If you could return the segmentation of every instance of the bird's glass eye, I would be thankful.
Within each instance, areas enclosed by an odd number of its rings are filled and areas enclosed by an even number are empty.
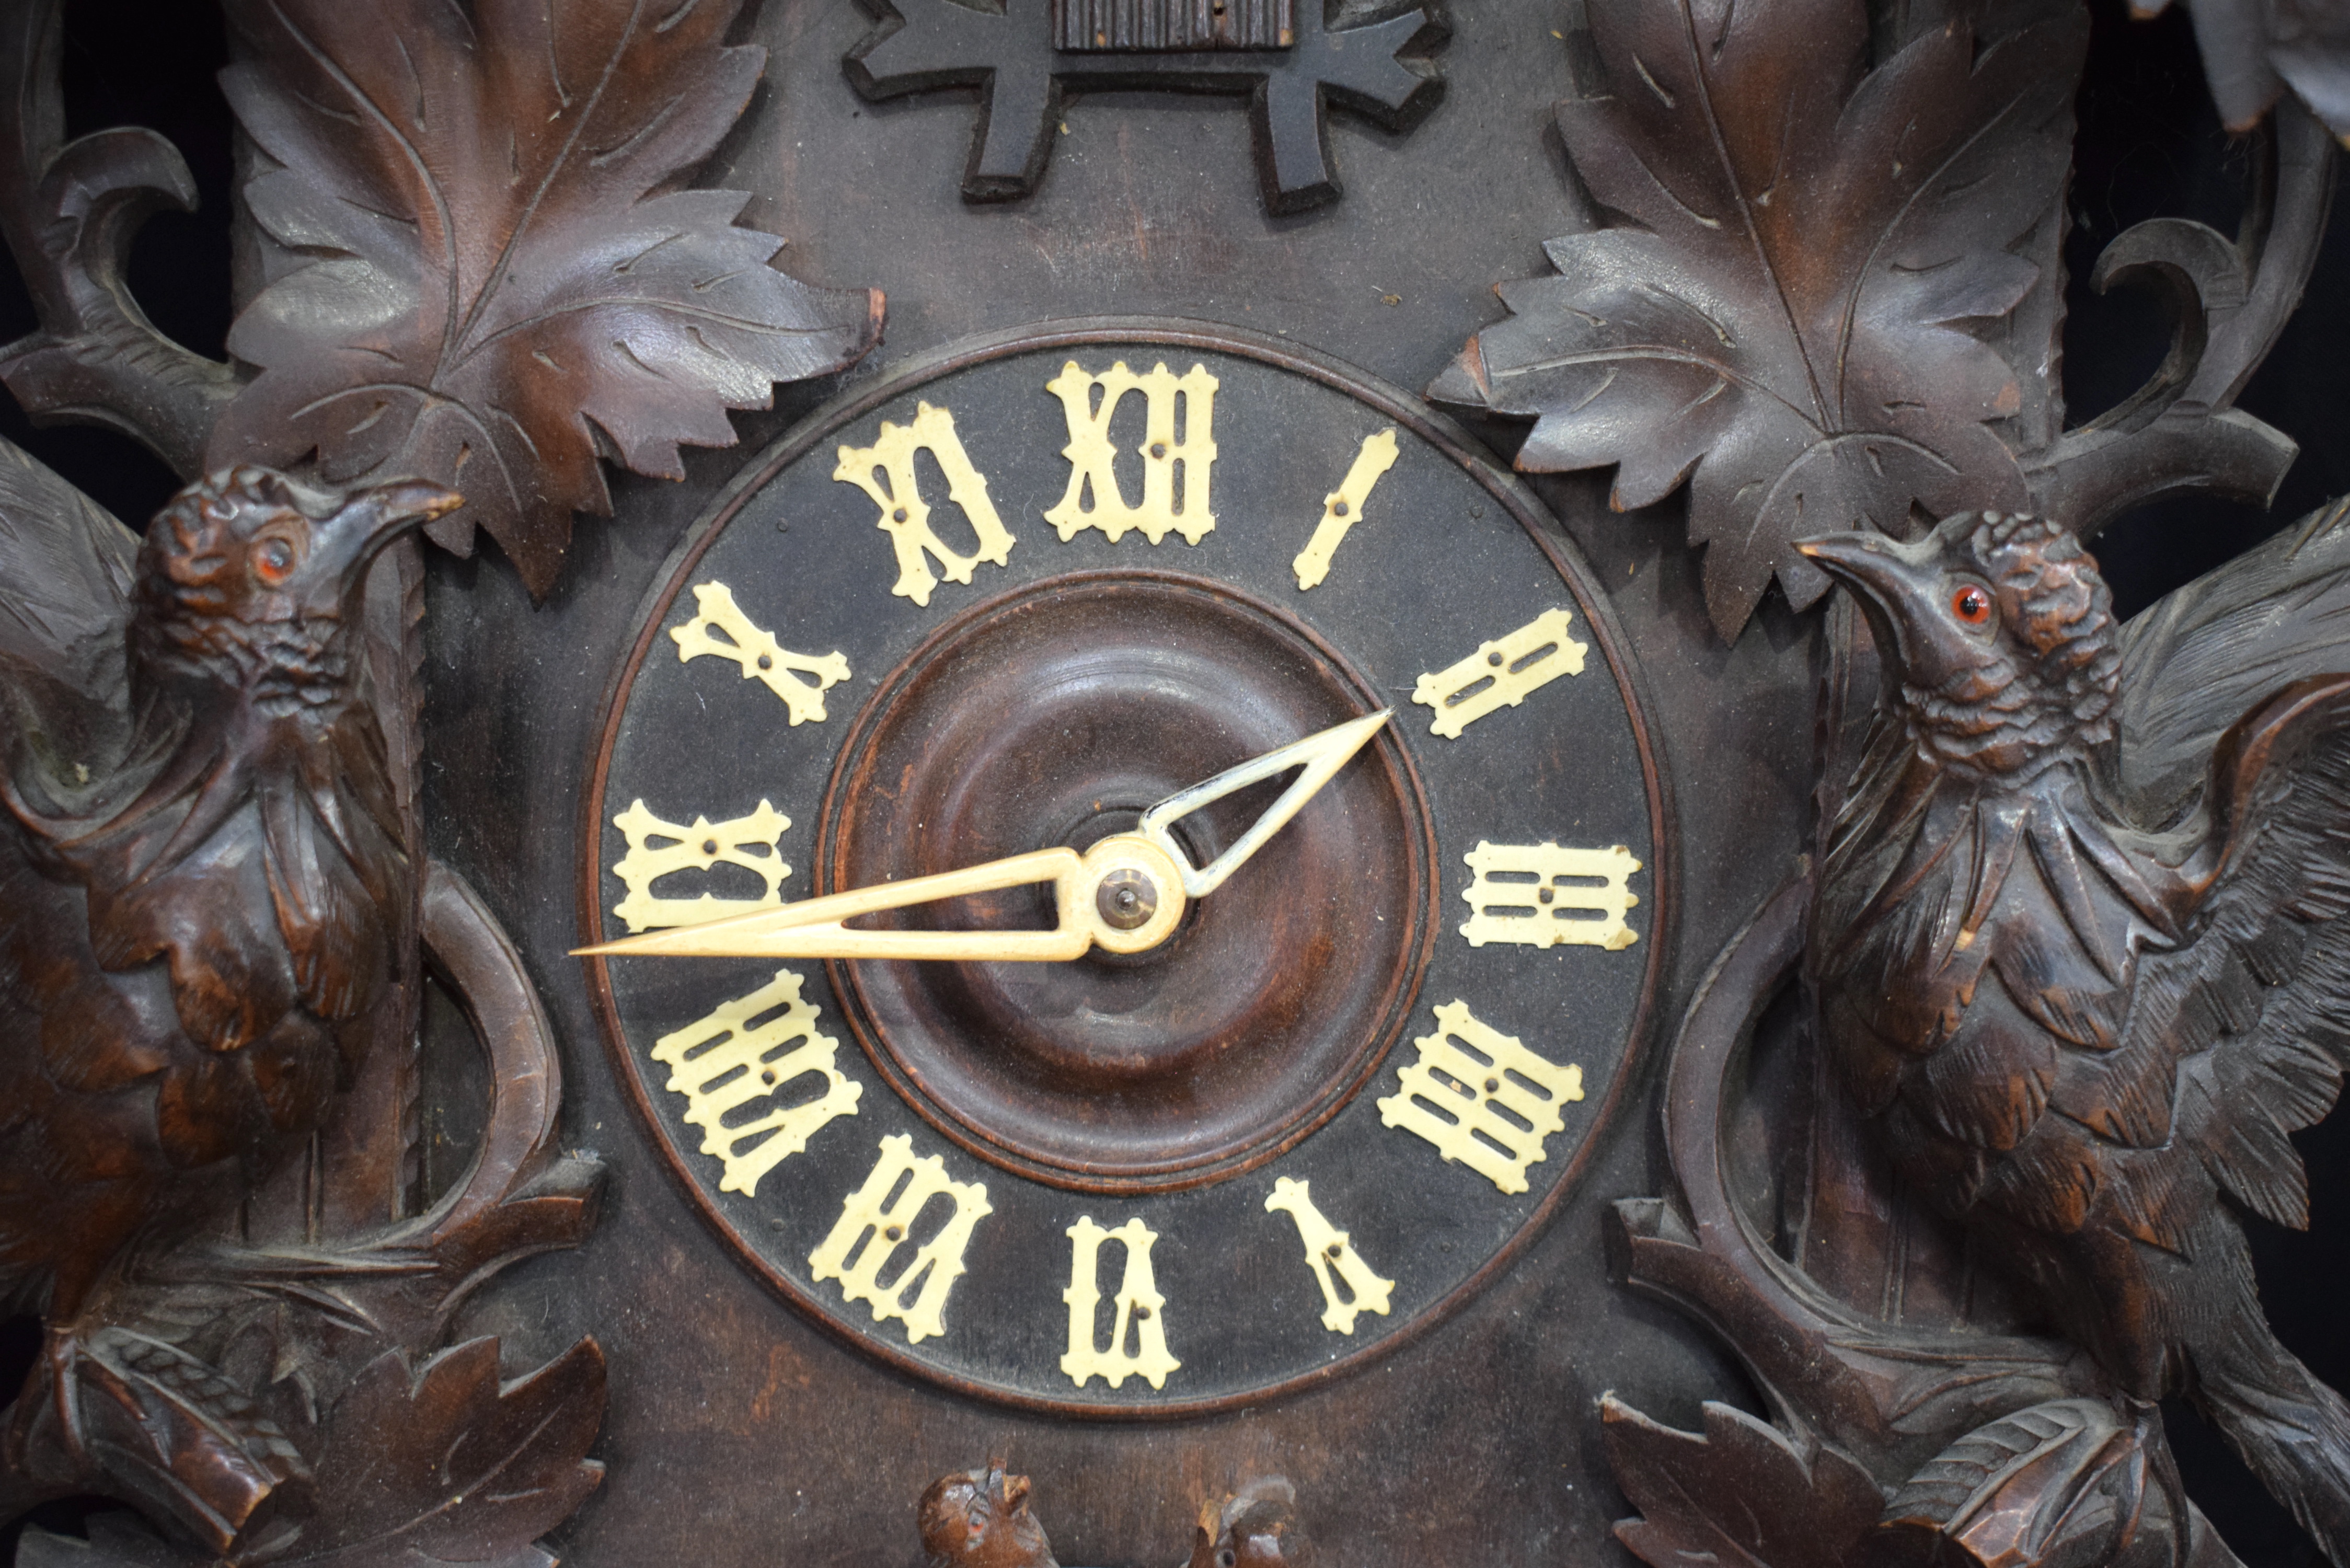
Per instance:
[[[255,570],[264,582],[273,586],[283,583],[292,572],[296,564],[296,552],[289,541],[281,537],[272,537],[263,540],[254,553]]]
[[[1990,593],[1980,584],[1963,584],[1954,590],[1950,602],[1951,612],[1962,624],[1978,628],[1988,624],[1991,618],[1993,605]]]

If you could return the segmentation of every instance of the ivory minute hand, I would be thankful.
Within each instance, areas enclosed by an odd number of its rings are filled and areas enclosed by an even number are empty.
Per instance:
[[[1288,822],[1388,720],[1393,711],[1385,709],[1264,753],[1157,803],[1145,812],[1134,831],[1105,838],[1082,854],[1066,847],[1045,849],[954,871],[832,895],[575,950],[581,955],[930,960],[966,961],[1071,961],[1097,946],[1123,954],[1147,950],[1172,932],[1187,900],[1211,893]],[[1058,919],[1051,929],[946,931],[850,929],[848,919],[950,898],[1037,884],[1053,886]],[[1176,821],[1238,790],[1295,768],[1302,769],[1282,795],[1204,869],[1193,867],[1170,830]]]

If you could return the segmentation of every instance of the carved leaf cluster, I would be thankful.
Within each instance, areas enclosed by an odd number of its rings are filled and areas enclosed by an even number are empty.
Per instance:
[[[325,1451],[316,1469],[316,1494],[331,1503],[305,1530],[293,1561],[329,1559],[339,1568],[545,1560],[531,1543],[569,1516],[602,1480],[603,1464],[584,1458],[601,1421],[605,1378],[604,1356],[594,1340],[582,1340],[556,1360],[509,1385],[499,1382],[497,1341],[484,1337],[442,1351],[412,1373],[405,1355],[389,1352],[362,1370],[334,1411]]]
[[[2022,406],[2016,369],[1985,338],[2033,290],[2043,269],[2017,250],[2036,230],[2044,237],[2069,165],[2072,96],[2086,39],[2085,18],[2074,10],[1982,47],[1960,22],[1927,32],[1867,70],[1868,26],[1859,0],[1796,0],[1763,6],[1710,0],[1591,0],[1588,33],[1605,90],[1562,104],[1558,125],[1583,183],[1613,225],[1550,242],[1555,275],[1501,286],[1512,317],[1481,333],[1430,395],[1537,421],[1517,461],[1530,471],[1617,467],[1613,505],[1625,510],[1655,504],[1689,482],[1690,542],[1704,544],[1708,609],[1725,638],[1741,629],[1774,573],[1798,609],[1825,592],[1826,578],[1790,549],[1791,541],[1856,525],[1906,530],[1913,504],[1937,515],[1970,506],[2021,506],[2026,484],[1996,425]]]
[[[555,581],[577,511],[610,512],[599,455],[647,474],[681,478],[680,445],[729,446],[736,438],[726,410],[768,406],[772,383],[818,375],[855,360],[879,336],[879,295],[814,288],[768,265],[781,241],[734,223],[745,193],[677,188],[742,113],[764,67],[764,50],[723,44],[740,0],[494,0],[464,5],[353,5],[345,0],[230,0],[245,54],[222,78],[239,120],[271,163],[244,191],[255,220],[297,264],[268,285],[234,324],[229,349],[260,372],[224,412],[207,459],[294,465],[314,452],[327,478],[428,477],[463,491],[469,504],[431,526],[438,542],[464,554],[478,524],[498,540],[536,594]]]
[[[1618,1484],[1642,1516],[1617,1523],[1618,1540],[1653,1568],[1686,1568],[1692,1563],[1748,1564],[1766,1568],[1842,1568],[1854,1544],[1877,1522],[1884,1499],[1865,1469],[1832,1448],[1820,1447],[1807,1462],[1782,1432],[1740,1411],[1715,1402],[1705,1403],[1701,1435],[1665,1428],[1607,1395],[1600,1403],[1609,1456]]]

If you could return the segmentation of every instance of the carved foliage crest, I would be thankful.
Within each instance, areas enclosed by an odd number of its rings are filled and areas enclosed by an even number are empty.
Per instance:
[[[1868,19],[1856,0],[1801,0],[1769,6],[1596,0],[1588,7],[1591,90],[1560,106],[1558,128],[1604,225],[1548,244],[1555,275],[1499,286],[1512,317],[1480,334],[1430,395],[1537,421],[1518,465],[1537,472],[1617,466],[1613,505],[1637,509],[1690,484],[1690,538],[1704,545],[1708,610],[1723,636],[1735,636],[1775,573],[1797,608],[1816,601],[1828,583],[1788,547],[1794,538],[1868,524],[1899,529],[1915,504],[1930,513],[2022,503],[2027,484],[1999,427],[2025,410],[2017,367],[1992,344],[1996,329],[2054,269],[2054,209],[2068,168],[2073,93],[2087,34],[2077,10],[1982,46],[1960,20],[1923,32],[1870,69]],[[2014,352],[2036,368],[2047,350],[2022,343]]]
[[[727,410],[768,406],[771,382],[803,379],[850,363],[878,337],[879,295],[814,288],[770,266],[780,240],[736,223],[744,192],[679,187],[743,111],[764,67],[764,50],[723,43],[739,5],[728,0],[675,5],[591,0],[484,0],[477,5],[353,5],[336,0],[231,0],[227,9],[249,52],[223,82],[242,125],[273,163],[244,189],[253,217],[295,264],[258,294],[232,328],[231,353],[262,372],[234,400],[213,433],[207,461],[294,464],[314,452],[325,476],[338,483],[378,472],[438,475],[463,491],[469,504],[431,529],[437,542],[464,553],[478,524],[497,539],[536,594],[551,587],[569,540],[573,511],[610,512],[599,454],[651,475],[682,478],[680,444],[732,445]]]

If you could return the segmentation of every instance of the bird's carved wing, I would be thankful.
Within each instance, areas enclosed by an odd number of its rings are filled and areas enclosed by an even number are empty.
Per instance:
[[[2173,823],[2194,804],[2207,777],[2207,764],[2221,734],[2263,699],[2290,681],[2350,668],[2350,498],[2345,496],[2166,597],[2131,619],[2122,630],[2119,772],[2125,801],[2140,825],[2155,828]]]
[[[130,709],[125,629],[139,537],[88,497],[15,444],[0,439],[0,747],[6,762],[17,764],[28,742],[43,762],[70,785],[76,763],[92,774],[108,772],[130,732]]]
[[[2219,863],[2178,948],[2142,958],[2125,1050],[2154,1054],[2178,1064],[2175,1127],[2217,1180],[2247,1207],[2281,1225],[2305,1227],[2308,1215],[2304,1174],[2287,1134],[2323,1118],[2336,1098],[2350,1054],[2350,674],[2295,680],[2261,703],[2221,738],[2210,762],[2207,791]]]

